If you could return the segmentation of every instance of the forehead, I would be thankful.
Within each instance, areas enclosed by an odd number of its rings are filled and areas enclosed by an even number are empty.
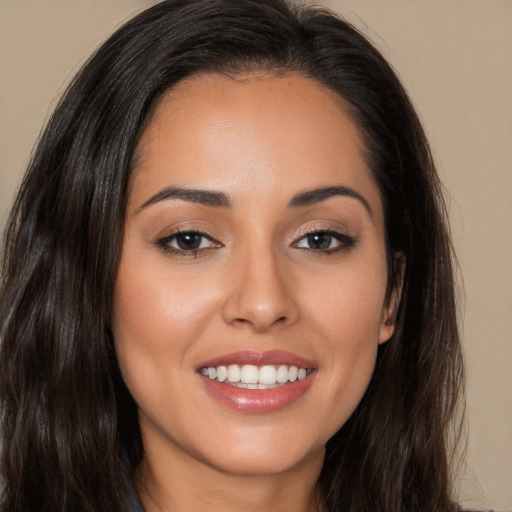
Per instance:
[[[197,186],[236,194],[249,187],[252,194],[268,197],[269,191],[277,189],[290,195],[298,190],[333,185],[349,186],[369,196],[368,201],[380,204],[380,196],[364,157],[365,147],[360,130],[350,115],[348,106],[340,96],[321,84],[298,73],[288,73],[284,75],[256,74],[233,78],[211,75],[196,76],[182,81],[164,96],[147,126],[138,149],[138,162],[134,173],[132,190],[141,202],[157,189],[171,184]]]

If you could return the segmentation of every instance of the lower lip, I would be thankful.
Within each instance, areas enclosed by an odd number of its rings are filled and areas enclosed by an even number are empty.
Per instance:
[[[305,394],[311,385],[314,379],[315,372],[311,372],[306,378],[274,388],[265,390],[239,388],[235,386],[218,382],[202,375],[199,375],[207,391],[216,399],[230,408],[238,411],[250,413],[264,413],[278,410],[292,404]]]

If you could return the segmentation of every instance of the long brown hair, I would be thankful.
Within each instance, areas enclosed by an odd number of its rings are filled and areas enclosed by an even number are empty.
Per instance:
[[[451,250],[441,189],[423,129],[400,82],[384,58],[355,28],[325,9],[290,6],[282,0],[170,0],[159,3],[127,23],[102,46],[77,75],[45,129],[14,204],[5,236],[0,295],[0,373],[2,510],[6,512],[64,511],[88,512],[125,510],[133,485],[133,473],[144,455],[134,402],[120,377],[111,335],[112,299],[120,251],[127,191],[134,152],[144,126],[161,96],[184,77],[209,71],[230,76],[254,70],[297,71],[320,82],[344,98],[365,138],[367,161],[380,188],[385,211],[389,283],[390,290],[398,278],[392,255],[402,251],[407,260],[394,337],[379,349],[376,369],[368,390],[353,416],[329,442],[319,485],[327,510],[350,512],[447,512],[457,508],[451,501],[447,441],[449,427],[462,386],[462,362],[457,328]]]

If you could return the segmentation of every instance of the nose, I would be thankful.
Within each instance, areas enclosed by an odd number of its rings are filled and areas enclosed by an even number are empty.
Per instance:
[[[293,324],[299,319],[299,307],[294,299],[293,280],[290,272],[286,270],[287,261],[279,261],[272,249],[248,251],[246,255],[241,257],[232,266],[230,275],[231,279],[230,292],[223,306],[223,315],[225,322],[237,326],[247,325],[256,332],[263,332],[273,328],[288,326]]]

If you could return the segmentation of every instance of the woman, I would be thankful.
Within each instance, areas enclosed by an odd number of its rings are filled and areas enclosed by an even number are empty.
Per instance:
[[[449,496],[449,428],[461,387],[462,366],[456,322],[450,247],[439,183],[422,128],[399,81],[381,55],[352,27],[325,10],[291,7],[282,1],[176,0],[158,3],[126,24],[103,45],[76,77],[44,132],[13,209],[6,235],[1,297],[2,506],[5,511],[189,510],[430,511],[457,510]]]

